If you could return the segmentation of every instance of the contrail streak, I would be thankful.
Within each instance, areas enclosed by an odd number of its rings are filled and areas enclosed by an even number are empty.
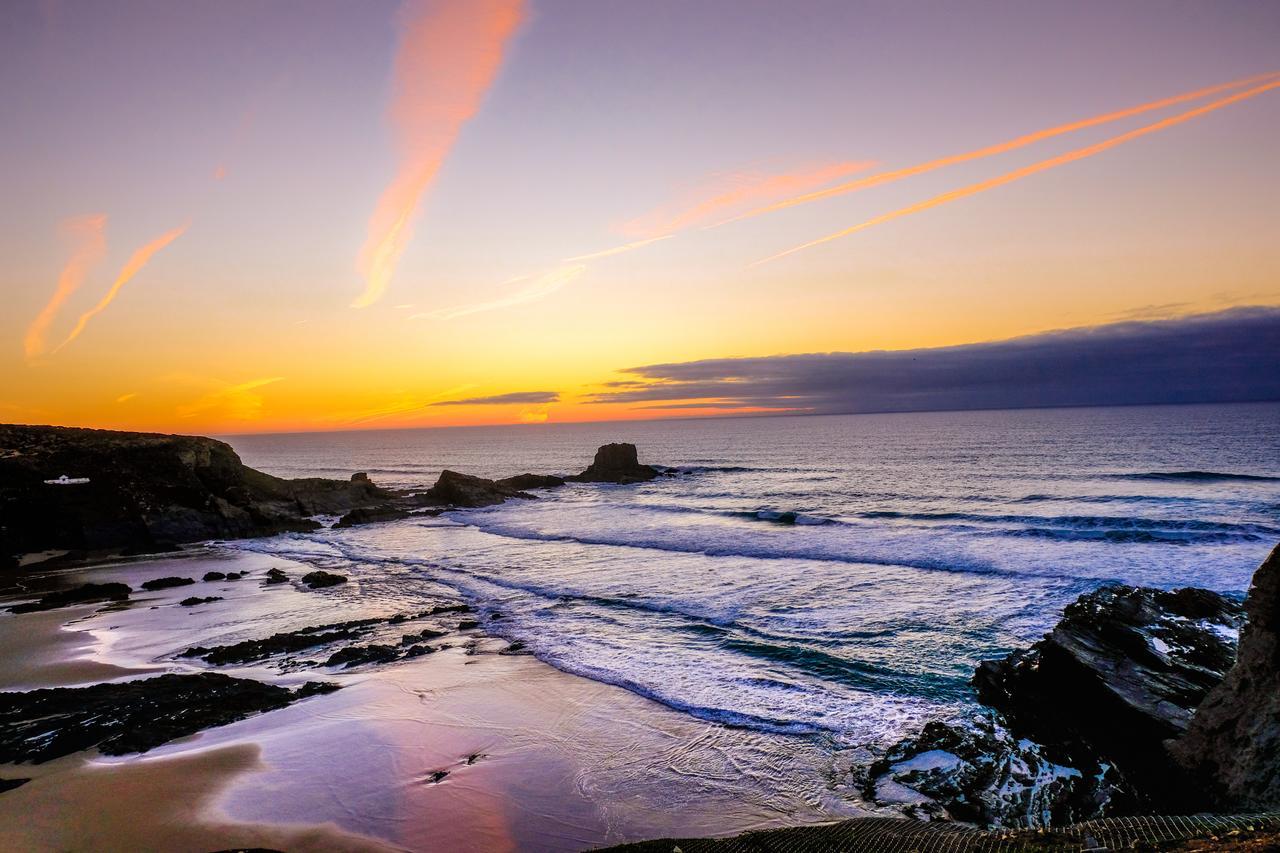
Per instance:
[[[586,264],[572,264],[555,268],[543,274],[526,287],[510,296],[487,302],[476,303],[411,315],[408,319],[452,319],[476,313],[500,309],[538,300],[560,289],[578,277],[587,270]]]
[[[27,358],[31,359],[45,353],[45,337],[49,327],[64,303],[82,284],[89,270],[103,255],[106,249],[105,228],[107,217],[100,214],[74,218],[66,221],[62,228],[76,239],[76,247],[60,275],[54,294],[28,327],[24,340],[24,350]]]
[[[754,262],[748,266],[757,266],[814,246],[822,244],[900,217],[919,212],[990,189],[1001,186],[1055,167],[1092,156],[1138,138],[1182,123],[1224,107],[1280,87],[1280,79],[1267,84],[1256,87],[1102,141],[1015,170],[1005,174],[938,195],[926,200],[873,218],[843,230],[794,247]]]
[[[1011,151],[1053,137],[1149,112],[1276,77],[1280,72],[1272,72],[1238,80],[1190,92],[1020,136],[1005,142],[892,171],[880,173],[825,189],[797,196],[752,210],[706,227],[713,228],[744,219],[806,203],[861,190],[932,171],[940,168]]]
[[[641,240],[592,253],[570,257],[562,259],[561,263],[565,264],[576,263],[608,257],[628,252],[674,236],[674,234],[669,233],[663,235]]]
[[[398,173],[380,197],[369,223],[367,237],[357,263],[366,286],[363,292],[351,306],[368,307],[384,294],[411,234],[412,224],[422,196],[432,182],[465,122],[477,112],[502,63],[505,46],[523,18],[523,0],[467,0],[461,3],[444,0],[408,0],[402,9],[401,34],[394,65],[394,93],[390,116],[400,151]]]
[[[75,326],[65,340],[54,349],[55,353],[73,341],[84,330],[91,319],[106,308],[114,299],[123,286],[137,274],[155,254],[180,236],[188,229],[189,225],[184,224],[156,238],[135,251],[121,270],[111,287],[98,303],[88,311],[81,315]]]

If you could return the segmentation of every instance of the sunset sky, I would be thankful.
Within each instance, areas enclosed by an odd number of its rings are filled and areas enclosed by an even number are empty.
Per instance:
[[[688,362],[970,345],[1046,331],[1280,304],[1280,4],[1261,2],[992,3],[496,0],[457,2],[16,2],[0,8],[0,187],[0,341],[0,421],[215,433],[643,418],[786,409],[787,393],[764,398],[689,387],[686,396],[633,392],[651,381],[688,381]]]

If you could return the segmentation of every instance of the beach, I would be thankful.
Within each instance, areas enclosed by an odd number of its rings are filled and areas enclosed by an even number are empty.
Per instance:
[[[498,654],[510,644],[471,630],[457,635],[453,649],[381,667],[322,673],[343,689],[170,743],[138,756],[71,755],[41,765],[0,766],[0,778],[32,777],[32,781],[0,797],[0,845],[7,849],[204,850],[251,846],[293,850],[482,849],[578,850],[660,836],[719,835],[866,812],[843,801],[852,793],[822,775],[820,755],[794,755],[796,772],[810,773],[815,792],[831,783],[827,802],[753,800],[742,779],[776,768],[752,765],[777,759],[772,736],[700,722],[621,688],[565,674],[526,655]],[[290,584],[262,585],[266,570],[279,567],[295,577],[305,568],[287,560],[209,549],[179,558],[137,560],[60,574],[59,583],[115,579],[137,587],[143,580],[174,575],[198,577],[209,570],[250,572],[241,582],[205,583],[137,595],[127,608],[90,605],[0,618],[6,649],[21,635],[23,666],[5,668],[0,689],[36,689],[191,670],[196,664],[174,658],[194,637],[260,635],[381,605],[361,600],[359,576],[336,590],[305,590]],[[234,674],[291,683],[317,675],[283,672],[269,664],[230,668]],[[177,602],[194,592],[225,595],[221,601],[186,609]]]

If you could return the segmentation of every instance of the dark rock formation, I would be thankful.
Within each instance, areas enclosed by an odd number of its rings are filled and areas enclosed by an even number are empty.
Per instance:
[[[297,690],[214,673],[182,675],[168,674],[154,678],[78,688],[43,689],[27,692],[0,692],[0,763],[33,761],[39,763],[96,746],[103,754],[116,755],[139,752],[210,727],[224,725],[260,712],[282,708],[301,698],[334,689],[332,685],[309,684]]]
[[[264,585],[274,585],[288,582],[288,576],[283,570],[273,567],[267,571],[264,581]]]
[[[334,528],[345,528],[365,524],[398,520],[409,517],[410,513],[404,509],[388,504],[369,507],[358,507],[345,514],[334,524]]]
[[[212,596],[208,597],[190,597],[182,600],[179,605],[186,607],[196,606],[201,604],[210,603],[223,600],[221,596]]]
[[[436,482],[425,494],[426,499],[437,503],[461,507],[481,507],[499,504],[511,498],[533,499],[533,496],[514,488],[502,485],[497,481],[460,473],[445,469]]]
[[[405,634],[400,641],[400,645],[412,645],[445,636],[448,632],[429,629],[424,629],[414,634]]]
[[[28,778],[0,778],[0,793],[17,788],[32,780]]]
[[[228,577],[225,573],[217,571],[210,571],[203,576],[202,580],[206,582],[224,580]]]
[[[176,543],[317,529],[309,514],[346,512],[357,506],[384,503],[394,495],[361,478],[348,481],[317,479],[283,480],[246,467],[229,445],[210,438],[41,426],[1,425],[0,430],[0,557],[53,549],[88,551],[128,550],[142,552]],[[64,474],[83,483],[46,484]]]
[[[1235,664],[1197,709],[1185,734],[1169,745],[1174,758],[1192,773],[1207,801],[1195,805],[1232,809],[1263,811],[1280,810],[1280,545],[1256,571],[1245,605],[1247,620],[1241,634]]]
[[[132,591],[128,585],[121,583],[87,583],[71,589],[55,591],[42,596],[38,601],[16,605],[7,609],[14,613],[25,613],[49,610],[82,603],[126,600]]]
[[[1169,591],[1109,585],[1084,596],[1066,608],[1063,619],[1045,639],[1002,660],[982,662],[973,679],[980,701],[1003,712],[1015,734],[1079,755],[1094,755],[1113,766],[1150,805],[1167,804],[1178,794],[1163,741],[1185,732],[1195,708],[1222,678],[1234,660],[1236,635],[1244,616],[1240,604],[1211,591],[1191,588]]]
[[[345,576],[321,570],[317,570],[304,575],[301,580],[304,585],[311,589],[315,589],[329,587],[346,583],[348,578]]]
[[[211,664],[247,663],[265,659],[273,655],[300,651],[344,640],[356,639],[382,620],[375,618],[369,618],[345,622],[308,627],[295,631],[278,633],[264,639],[243,641],[228,645],[212,647],[192,647],[183,652],[181,657],[197,657]]]
[[[543,475],[528,473],[524,473],[495,481],[499,486],[520,491],[534,489],[547,489],[562,486],[566,483],[564,478],[553,475]]]
[[[403,655],[402,651],[394,647],[377,644],[372,644],[365,646],[352,646],[341,649],[333,653],[325,662],[325,666],[341,666],[348,668],[369,663],[385,663],[397,660]]]
[[[566,479],[581,482],[604,482],[620,484],[629,484],[647,481],[660,476],[661,472],[652,466],[639,464],[635,445],[628,443],[615,443],[601,446],[596,453],[593,462],[584,472]]]
[[[171,576],[149,580],[142,583],[141,586],[144,590],[150,591],[154,591],[194,584],[194,579],[190,578]]]

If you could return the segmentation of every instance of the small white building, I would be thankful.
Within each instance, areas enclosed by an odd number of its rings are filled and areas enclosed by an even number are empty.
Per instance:
[[[52,485],[71,485],[86,484],[90,482],[90,478],[72,478],[65,474],[63,474],[55,479],[50,479],[44,480],[44,483]]]

